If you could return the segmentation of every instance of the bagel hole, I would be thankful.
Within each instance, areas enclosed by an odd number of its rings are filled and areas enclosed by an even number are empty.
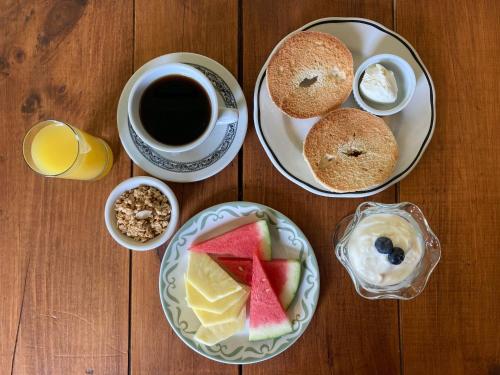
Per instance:
[[[354,149],[350,149],[346,151],[343,151],[343,154],[350,157],[357,157],[363,154],[365,154],[365,151]]]
[[[318,76],[315,76],[311,78],[304,78],[299,84],[300,87],[306,88],[311,86],[318,81]]]

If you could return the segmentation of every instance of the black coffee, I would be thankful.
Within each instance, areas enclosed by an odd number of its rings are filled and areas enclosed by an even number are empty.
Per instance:
[[[141,121],[146,131],[157,141],[167,145],[177,146],[187,144],[197,139],[203,134],[210,122],[211,112],[210,100],[204,88],[197,82],[192,79],[178,75],[172,75],[154,81],[144,92],[141,98],[139,110]]]

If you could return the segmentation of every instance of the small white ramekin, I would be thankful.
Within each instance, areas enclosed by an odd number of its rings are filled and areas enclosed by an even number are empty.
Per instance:
[[[416,80],[414,72],[411,66],[405,60],[398,56],[390,54],[380,54],[371,57],[366,60],[360,65],[356,71],[353,82],[353,96],[358,105],[364,110],[378,116],[387,116],[392,115],[403,110],[410,101],[414,93],[416,86]],[[368,67],[377,63],[382,65],[387,69],[392,71],[395,76],[398,89],[397,99],[395,103],[387,104],[380,104],[364,98],[359,89],[363,74]]]
[[[155,178],[147,176],[137,176],[125,180],[115,187],[109,196],[106,202],[104,216],[107,229],[114,240],[124,247],[133,250],[144,251],[154,249],[164,244],[174,233],[177,228],[179,219],[179,207],[177,199],[173,191],[163,182]],[[117,227],[116,221],[116,217],[114,209],[114,204],[121,194],[128,190],[136,188],[142,185],[152,186],[162,192],[167,198],[171,207],[171,217],[165,231],[160,235],[144,243],[137,241],[121,233]]]

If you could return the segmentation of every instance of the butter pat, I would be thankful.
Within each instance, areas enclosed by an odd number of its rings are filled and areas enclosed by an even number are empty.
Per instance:
[[[365,98],[377,103],[386,104],[394,103],[397,99],[398,89],[395,77],[393,72],[387,69],[382,65],[377,63],[369,66],[365,71],[360,86],[360,92]]]

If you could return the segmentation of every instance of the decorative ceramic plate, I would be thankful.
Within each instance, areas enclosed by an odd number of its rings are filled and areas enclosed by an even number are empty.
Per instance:
[[[268,207],[258,204],[246,202],[231,202],[214,206],[199,213],[185,223],[173,238],[167,249],[161,264],[159,286],[161,302],[167,319],[175,333],[192,349],[206,357],[221,362],[235,364],[245,364],[259,362],[270,358],[286,350],[302,335],[312,318],[316,308],[319,294],[319,270],[314,253],[307,239],[298,227],[289,219],[280,213]],[[265,218],[269,225],[272,243],[272,253],[274,258],[302,259],[302,271],[299,289],[287,312],[293,328],[292,332],[278,338],[252,342],[248,341],[248,321],[245,330],[214,346],[207,346],[196,342],[193,338],[200,324],[193,312],[187,305],[185,299],[184,277],[187,267],[188,249],[193,241],[200,238],[206,238],[223,233],[238,226]]]
[[[356,18],[342,18],[332,17],[314,21],[295,31],[312,30],[329,33],[341,39],[351,51],[354,59],[354,72],[365,59],[377,54],[388,53],[398,55],[407,61],[413,69],[417,80],[415,93],[406,108],[397,114],[383,118],[391,129],[399,145],[400,155],[395,170],[390,178],[378,186],[367,190],[344,193],[335,193],[328,190],[315,180],[302,155],[303,142],[310,128],[319,118],[301,120],[292,118],[286,115],[273,103],[268,91],[266,77],[266,69],[270,58],[281,45],[283,40],[275,47],[258,76],[254,93],[254,121],[257,134],[262,145],[274,165],[284,176],[305,189],[316,194],[331,197],[364,197],[378,193],[401,180],[415,167],[431,139],[435,125],[435,90],[430,76],[414,48],[402,36],[371,20]],[[358,107],[351,95],[343,107]]]
[[[219,172],[229,164],[237,154],[244,140],[247,128],[248,117],[246,101],[243,93],[237,81],[227,69],[217,62],[207,57],[192,53],[179,52],[158,57],[146,63],[134,73],[125,86],[120,97],[117,112],[117,121],[120,139],[128,155],[137,165],[150,174],[160,179],[177,182],[191,182],[205,179]],[[207,140],[193,149],[185,152],[175,153],[162,152],[150,147],[139,138],[129,122],[127,104],[131,89],[140,74],[157,66],[174,62],[188,63],[203,72],[212,83],[226,107],[238,109],[238,121],[227,125],[217,125]]]

